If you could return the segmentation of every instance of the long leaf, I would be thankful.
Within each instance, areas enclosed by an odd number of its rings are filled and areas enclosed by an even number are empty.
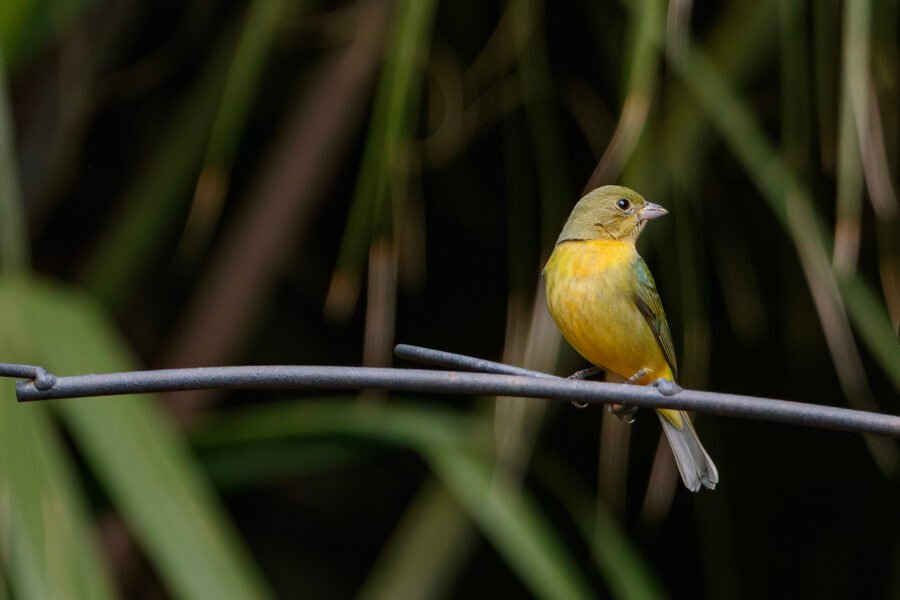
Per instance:
[[[5,272],[14,272],[27,266],[28,260],[27,230],[23,213],[15,153],[12,116],[9,102],[3,49],[0,45],[0,265]]]
[[[620,598],[661,598],[666,596],[660,583],[637,548],[630,542],[618,521],[604,504],[594,502],[588,492],[578,485],[578,479],[566,463],[540,455],[535,461],[535,473],[538,479],[552,491],[574,520],[592,550],[593,558],[609,586],[613,597]]]
[[[431,466],[497,548],[537,596],[545,598],[588,598],[592,596],[586,584],[579,576],[560,541],[528,496],[499,479],[493,479],[493,466],[467,453],[428,452]]]
[[[446,488],[432,478],[424,483],[381,552],[376,563],[358,594],[359,600],[392,600],[396,598],[440,598],[446,596],[461,568],[465,565],[473,548],[477,548],[475,530],[465,511]]]
[[[10,575],[12,589],[22,598],[68,597],[75,598],[112,598],[112,587],[91,534],[90,518],[75,483],[74,468],[65,455],[58,436],[42,406],[26,407],[18,406],[11,385],[0,388],[0,560]],[[25,270],[28,262],[27,230],[22,209],[14,150],[11,112],[8,103],[3,53],[0,48],[0,236],[2,240],[0,264],[7,273]],[[15,319],[21,302],[8,298],[0,339],[4,360],[28,362],[32,354],[27,326]],[[0,580],[0,591],[6,588]]]
[[[224,84],[228,50],[233,43],[233,34],[226,32],[223,38],[210,54],[208,65],[189,95],[164,127],[165,131],[123,202],[120,211],[98,242],[83,271],[83,278],[96,297],[108,306],[117,307],[137,283],[148,266],[164,247],[158,242],[181,217],[190,199],[189,190],[198,173],[213,120],[215,102]]]
[[[90,519],[75,481],[74,469],[52,424],[45,406],[25,406],[17,403],[12,387],[8,382],[0,388],[0,549],[0,555],[17,598],[113,598],[112,585],[93,536]],[[17,344],[8,327],[0,335],[4,358],[24,361],[23,344]],[[6,294],[0,300],[0,308],[9,309],[10,298]]]
[[[56,407],[120,513],[174,595],[187,598],[265,598],[266,589],[224,513],[179,438],[147,396],[124,396],[112,398],[79,399],[57,403]],[[136,365],[108,322],[91,302],[76,294],[47,283],[24,283],[0,285],[0,306],[5,316],[0,332],[27,331],[35,348],[34,360],[57,374],[129,370]]]
[[[270,50],[283,19],[285,8],[283,0],[255,0],[248,8],[241,34],[224,83],[215,116],[212,122],[202,170],[198,179],[193,202],[185,229],[182,246],[189,255],[205,246],[208,237],[217,224],[229,186],[234,158],[248,118]]]
[[[885,354],[880,350],[895,342],[896,331],[878,324],[888,322],[885,307],[876,305],[861,306],[862,298],[873,297],[867,283],[857,274],[840,277],[832,271],[827,260],[832,246],[822,219],[813,208],[811,191],[779,160],[764,134],[740,101],[728,87],[700,50],[689,45],[679,59],[672,62],[675,69],[707,112],[713,123],[759,188],[763,197],[784,228],[791,234],[801,259],[808,261],[815,273],[811,273],[810,284],[814,279],[824,286],[829,286],[829,280],[843,292],[840,299],[848,304],[848,311],[863,339],[879,360],[884,371],[900,390],[900,353]],[[846,293],[864,288],[865,293]]]
[[[46,45],[53,42],[55,36],[76,17],[94,4],[95,0],[69,0],[62,2],[51,0],[4,0],[0,6],[0,52],[5,52],[9,58],[11,69],[14,70]]]
[[[484,443],[473,445],[473,440],[487,441],[481,421],[447,409],[397,404],[378,407],[333,399],[328,401],[309,401],[235,410],[232,415],[207,421],[197,432],[196,441],[203,447],[300,436],[353,436],[374,439],[412,449],[424,457],[441,480],[535,595],[547,598],[590,598],[587,585],[573,567],[571,558],[539,510],[527,495],[493,478],[493,464],[480,449],[485,447]]]
[[[383,235],[391,223],[391,217],[398,204],[396,179],[407,169],[404,146],[413,128],[418,108],[422,70],[429,46],[438,0],[401,0],[395,5],[389,49],[378,87],[376,100],[362,164],[340,250],[335,275],[326,304],[330,313],[345,317],[348,309],[355,305],[363,263],[373,236]]]
[[[845,3],[839,137],[838,142],[837,213],[834,241],[834,263],[837,270],[843,274],[855,272],[860,246],[863,191],[863,166],[860,146],[868,119],[869,63],[869,50],[871,3],[867,0],[856,0]]]

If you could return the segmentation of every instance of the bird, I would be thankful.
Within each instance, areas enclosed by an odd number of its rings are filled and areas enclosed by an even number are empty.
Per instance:
[[[574,374],[575,379],[588,372],[601,370],[617,374],[633,384],[646,385],[661,378],[677,381],[677,365],[671,334],[662,303],[650,270],[636,250],[636,241],[648,222],[669,213],[662,206],[647,201],[637,192],[627,187],[608,185],[593,190],[578,201],[565,224],[543,271],[548,311],[565,338],[578,353],[596,367]],[[714,489],[719,479],[716,467],[701,443],[688,415],[683,410],[657,409],[658,415],[685,486],[694,493],[704,487]],[[627,410],[620,406],[609,409],[627,415]]]

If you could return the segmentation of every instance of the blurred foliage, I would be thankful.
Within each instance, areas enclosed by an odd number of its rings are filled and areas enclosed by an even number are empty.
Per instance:
[[[619,181],[671,209],[640,240],[667,306],[686,386],[900,412],[900,208],[897,195],[900,130],[900,1],[731,0],[697,5],[689,1],[439,3],[435,0],[179,2],[5,0],[0,5],[0,343],[3,361],[39,363],[59,375],[212,362],[385,365],[394,339],[565,373],[584,365],[561,341],[542,305],[539,271],[579,190]],[[900,591],[899,453],[894,440],[702,417],[697,425],[722,474],[720,489],[694,497],[681,489],[655,423],[642,417],[631,429],[593,412],[510,398],[300,397],[266,390],[172,400],[135,396],[19,406],[10,381],[0,389],[0,597],[315,597],[754,597],[778,589],[791,596],[896,596]]]

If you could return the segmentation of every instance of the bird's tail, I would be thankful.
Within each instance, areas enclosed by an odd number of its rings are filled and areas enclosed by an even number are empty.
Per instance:
[[[687,414],[683,411],[679,411],[680,428],[664,416],[661,411],[657,411],[665,433],[673,452],[677,466],[686,487],[693,492],[699,491],[701,485],[713,490],[718,482],[718,472],[713,462],[703,447]]]

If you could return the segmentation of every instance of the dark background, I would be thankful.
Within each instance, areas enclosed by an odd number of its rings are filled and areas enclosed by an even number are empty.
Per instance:
[[[685,387],[898,413],[900,284],[897,200],[900,2],[661,2],[442,2],[427,0],[188,2],[5,0],[0,11],[3,91],[0,96],[1,357],[40,364],[57,374],[224,364],[318,364],[391,366],[394,342],[424,345],[564,374],[586,366],[557,335],[540,296],[540,272],[566,216],[583,191],[609,182],[629,185],[671,212],[646,230],[639,243],[665,302]],[[697,428],[722,475],[718,490],[692,495],[683,488],[651,414],[627,428],[603,412],[526,400],[363,394],[358,398],[265,391],[15,405],[10,383],[0,401],[0,596],[133,597],[311,596],[316,597],[610,596],[737,597],[900,597],[900,453],[893,440],[701,415]]]

